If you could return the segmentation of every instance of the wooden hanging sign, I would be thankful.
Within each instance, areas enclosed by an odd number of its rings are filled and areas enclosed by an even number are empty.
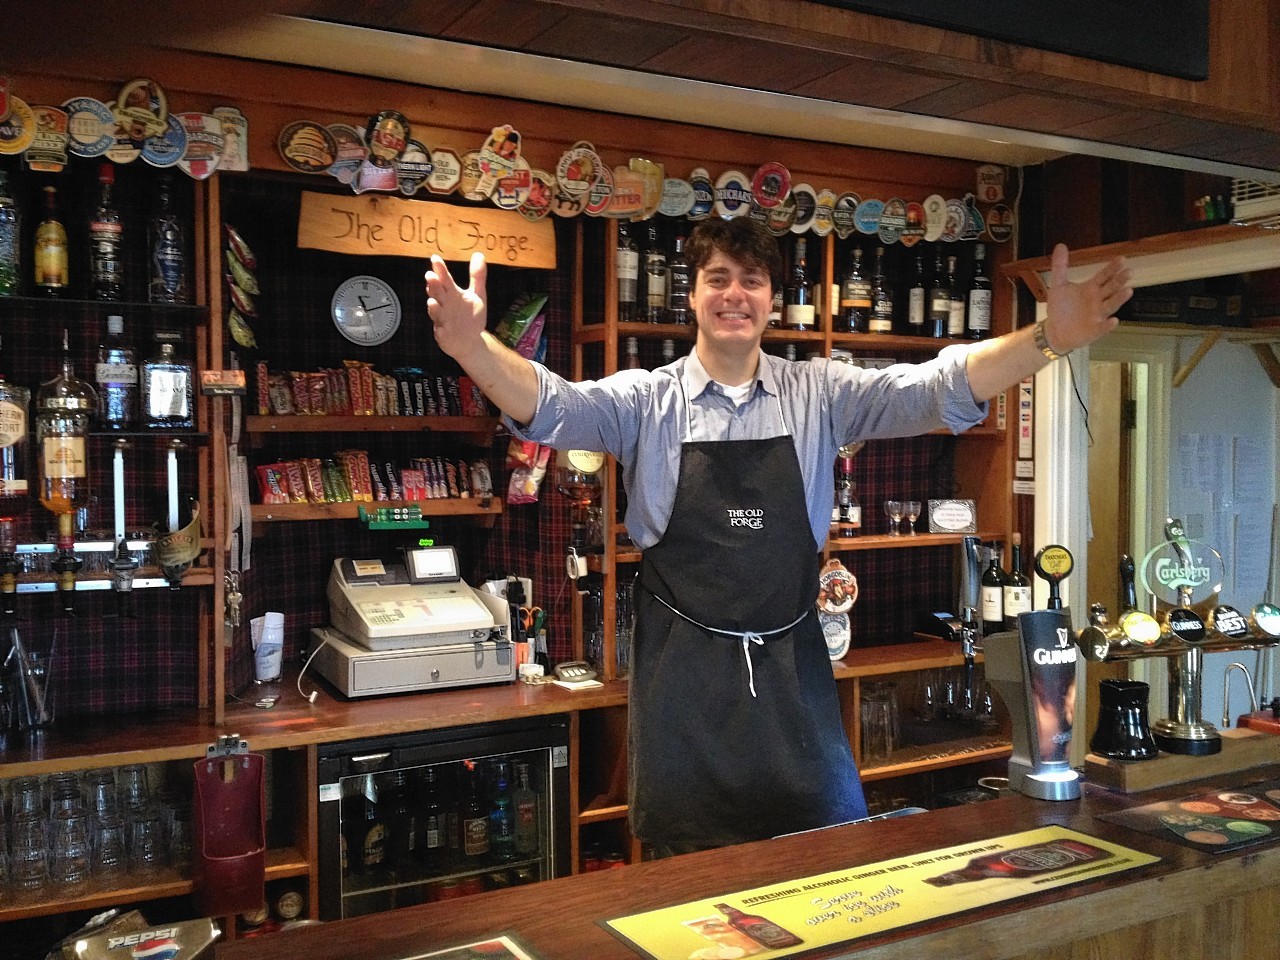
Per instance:
[[[392,255],[425,259],[434,254],[448,260],[468,261],[473,252],[481,251],[490,262],[525,268],[556,269],[555,225],[549,220],[530,222],[514,211],[456,206],[442,203],[374,195],[348,196],[302,192],[296,246],[352,255]]]

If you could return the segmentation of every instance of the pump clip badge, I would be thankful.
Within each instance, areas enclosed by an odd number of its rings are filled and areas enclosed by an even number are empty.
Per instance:
[[[857,600],[859,590],[855,576],[838,559],[830,559],[822,566],[819,576],[819,590],[816,601],[818,610],[825,614],[846,614]]]
[[[478,164],[481,174],[476,190],[482,197],[490,197],[499,180],[512,174],[517,168],[521,152],[521,138],[519,132],[508,124],[492,128],[491,133],[479,151]]]

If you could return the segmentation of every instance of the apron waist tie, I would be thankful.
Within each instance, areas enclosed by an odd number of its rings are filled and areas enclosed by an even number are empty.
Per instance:
[[[787,632],[803,621],[813,611],[810,606],[788,625],[768,631],[733,631],[709,626],[688,616],[656,594],[650,593],[656,600],[686,621],[702,629],[719,635],[740,638],[748,671],[749,689],[753,698],[758,697],[754,685],[754,672],[750,649],[752,644],[763,645],[765,637],[771,636]]]

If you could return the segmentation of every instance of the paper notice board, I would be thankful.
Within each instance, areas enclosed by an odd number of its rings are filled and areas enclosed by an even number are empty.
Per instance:
[[[1078,832],[1054,826],[817,875],[760,888],[734,892],[600,923],[642,955],[659,960],[715,960],[752,956],[767,958],[790,956],[922,922],[1155,863],[1160,858]],[[950,882],[937,878],[959,874],[964,878]],[[742,913],[735,927],[733,910]]]

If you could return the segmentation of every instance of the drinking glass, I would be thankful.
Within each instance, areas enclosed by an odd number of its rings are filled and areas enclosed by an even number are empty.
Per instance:
[[[863,699],[861,707],[861,740],[863,761],[887,759],[894,750],[894,725],[892,713],[892,701],[887,691],[872,687]]]
[[[128,815],[132,817],[138,811],[143,810],[149,806],[151,798],[147,767],[141,764],[133,764],[121,768],[119,775],[119,788],[121,804]]]
[[[45,813],[43,798],[43,787],[39,778],[32,776],[22,776],[10,781],[12,804],[12,820],[17,821],[23,819],[43,820]]]
[[[168,847],[170,864],[183,871],[190,867],[192,858],[191,814],[190,807],[183,806],[173,809],[169,824]]]
[[[919,501],[905,501],[905,507],[906,517],[908,524],[908,533],[913,536],[917,534],[915,524],[921,513],[922,503]]]
[[[14,822],[11,862],[12,887],[17,890],[33,890],[43,887],[48,881],[48,858],[44,823],[42,819],[27,817]]]
[[[148,808],[142,808],[134,811],[130,827],[129,861],[132,871],[141,874],[152,873],[159,869],[166,861],[159,814]]]
[[[116,780],[114,769],[100,768],[88,772],[86,779],[89,812],[95,823],[110,818],[118,817],[119,809]]]
[[[90,872],[90,848],[87,815],[64,808],[58,810],[52,821],[52,852],[50,872],[51,878],[55,884],[70,886],[81,884],[87,880]]]
[[[125,872],[128,867],[125,826],[118,814],[112,813],[101,818],[97,821],[93,844],[93,872],[102,876],[116,876]]]
[[[52,820],[59,812],[64,811],[83,813],[85,808],[78,775],[74,773],[59,773],[51,776],[48,781],[49,805],[49,815]]]
[[[892,536],[901,536],[900,523],[903,512],[903,502],[898,500],[889,500],[884,502],[884,509],[891,522],[888,534]]]

